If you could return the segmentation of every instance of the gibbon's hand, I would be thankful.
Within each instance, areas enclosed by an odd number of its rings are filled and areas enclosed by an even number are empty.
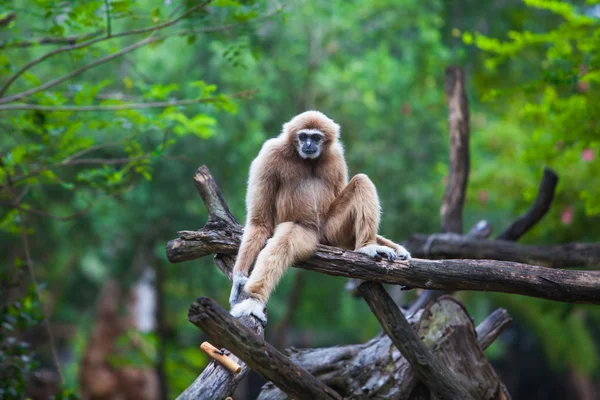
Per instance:
[[[232,282],[232,287],[229,299],[230,307],[234,307],[238,302],[239,297],[243,290],[245,285],[248,280],[248,277],[240,273],[238,273],[233,275]]]
[[[410,253],[403,247],[399,245],[395,248],[390,247],[376,244],[370,244],[356,250],[358,252],[369,256],[374,258],[379,261],[385,258],[389,261],[392,261],[397,258],[403,261],[410,259]]]

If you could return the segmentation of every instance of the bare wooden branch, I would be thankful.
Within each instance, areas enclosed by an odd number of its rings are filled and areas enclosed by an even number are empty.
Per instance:
[[[188,318],[192,323],[207,333],[214,341],[218,341],[242,359],[254,370],[273,383],[291,397],[310,400],[319,399],[325,400],[342,399],[335,391],[325,385],[305,370],[292,362],[272,346],[244,326],[225,310],[212,300],[206,297],[201,297],[191,305]]]
[[[384,398],[397,399],[417,399],[415,391],[420,386],[411,366],[394,345],[387,335],[381,334],[366,343],[317,349],[290,349],[290,359],[333,388],[346,399]],[[421,311],[409,318],[410,325],[418,327],[420,336],[424,337],[427,347],[455,373],[474,383],[479,380],[482,389],[491,387],[487,367],[484,373],[477,371],[483,356],[477,344],[484,350],[500,332],[492,327],[504,328],[511,319],[506,313],[496,311],[493,315],[499,317],[496,324],[484,322],[477,328],[477,343],[470,318],[457,301],[446,296],[439,299],[431,307],[432,315],[421,322],[422,317],[426,315]],[[286,395],[270,384],[266,384],[258,399],[263,400],[287,399]],[[459,349],[463,340],[467,341],[464,348],[468,348],[464,359]],[[494,398],[492,394],[486,395],[478,392],[480,398]],[[449,312],[453,317],[448,319]],[[473,348],[477,349],[474,356]]]
[[[402,244],[416,257],[442,258],[486,259],[511,261],[544,266],[550,268],[560,268],[585,267],[596,268],[600,267],[600,243],[572,243],[553,245],[526,245],[504,240],[492,240],[470,239],[460,235],[448,234],[437,234],[431,235],[415,234],[407,241]]]
[[[379,321],[382,327],[403,356],[407,359],[418,378],[423,383],[433,392],[443,399],[474,399],[466,389],[466,382],[461,382],[451,371],[441,364],[424,343],[385,290],[381,284],[372,282],[364,282],[359,286],[358,290]]]
[[[512,322],[512,319],[505,309],[497,309],[478,325],[476,329],[478,341],[483,350],[490,346],[504,329],[508,325]]]
[[[558,179],[558,175],[551,169],[547,167],[544,170],[543,175],[535,201],[528,211],[521,216],[502,232],[496,239],[517,241],[546,215],[549,210],[553,200]]]
[[[600,271],[561,270],[512,262],[488,260],[436,260],[412,259],[408,261],[376,261],[359,253],[319,244],[316,254],[304,262],[297,263],[295,267],[333,275],[418,288],[452,290],[492,291],[518,294],[566,302],[599,304],[600,300]],[[198,231],[181,231],[180,238],[170,241],[167,245],[167,257],[172,262],[179,262],[193,259],[213,253],[236,255],[241,241],[241,227],[220,223],[213,223]]]
[[[462,233],[462,214],[469,173],[469,112],[464,80],[464,73],[462,69],[455,67],[446,68],[445,89],[449,111],[448,117],[450,136],[450,158],[448,182],[442,202],[441,212],[442,224],[442,232]]]
[[[492,227],[487,220],[481,220],[474,225],[473,225],[469,231],[466,235],[468,237],[473,238],[486,239],[491,235],[492,231]]]
[[[216,97],[208,97],[196,99],[188,99],[164,101],[152,102],[130,103],[106,105],[86,105],[82,106],[74,105],[61,105],[53,106],[34,104],[21,103],[0,105],[0,111],[31,110],[55,112],[82,112],[105,111],[117,111],[135,109],[141,109],[162,108],[182,106],[198,104],[213,103],[221,102],[227,98],[244,98],[256,93],[258,90],[249,90],[229,95],[225,95]]]
[[[0,49],[19,48],[24,48],[42,45],[53,45],[62,44],[73,45],[80,41],[100,36],[104,32],[101,30],[96,30],[98,31],[91,32],[81,35],[74,35],[62,37],[41,37],[32,39],[16,41],[12,43],[8,42],[0,42]],[[2,25],[0,20],[0,26]]]
[[[194,182],[197,189],[205,204],[209,214],[209,219],[213,220],[217,218],[227,223],[232,224],[239,225],[237,221],[230,211],[225,201],[221,191],[212,176],[207,166],[204,165],[199,167],[194,176]]]

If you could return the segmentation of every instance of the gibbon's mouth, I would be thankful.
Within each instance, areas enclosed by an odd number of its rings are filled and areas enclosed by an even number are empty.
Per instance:
[[[317,149],[302,149],[302,152],[308,155],[314,155],[317,151]]]

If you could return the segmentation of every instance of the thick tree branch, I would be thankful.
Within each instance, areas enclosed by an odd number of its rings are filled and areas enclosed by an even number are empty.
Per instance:
[[[245,327],[225,310],[212,300],[203,296],[191,305],[189,312],[189,321],[207,333],[212,340],[223,345],[243,360],[253,369],[293,398],[311,400],[320,399],[324,400],[341,399],[339,395],[305,370],[292,362],[268,343]]]
[[[450,135],[450,158],[448,182],[442,202],[441,212],[442,224],[442,232],[462,233],[462,214],[469,173],[469,112],[464,80],[464,71],[456,67],[450,67],[446,69],[445,88],[449,112],[448,118]]]
[[[600,272],[551,269],[539,266],[492,260],[435,260],[413,259],[409,261],[376,261],[362,254],[327,246],[320,245],[317,252],[305,262],[298,263],[295,267],[328,274],[384,283],[395,284],[416,288],[505,292],[560,301],[580,303],[600,304]],[[236,254],[241,240],[241,226],[212,223],[198,231],[183,231],[179,233],[180,237],[167,243],[167,257],[172,262],[187,261],[214,253],[225,254]]]
[[[408,361],[419,380],[438,396],[443,399],[473,399],[465,387],[466,382],[461,382],[451,371],[441,364],[424,343],[380,283],[364,282],[359,286],[358,290],[377,318],[386,333],[400,352]]]
[[[540,265],[551,268],[562,268],[581,267],[600,268],[600,243],[572,243],[552,245],[525,245],[505,240],[495,240],[471,239],[460,235],[448,234],[436,234],[432,235],[414,234],[409,240],[403,243],[415,257],[442,258],[455,258],[501,260]]]
[[[526,213],[521,216],[502,232],[496,239],[516,241],[520,238],[544,217],[549,210],[553,200],[558,179],[558,175],[547,166],[544,170],[542,179],[539,188],[537,196],[534,203]]]

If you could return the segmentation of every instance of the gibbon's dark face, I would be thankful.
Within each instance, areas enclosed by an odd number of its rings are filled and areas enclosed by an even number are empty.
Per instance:
[[[302,129],[297,132],[297,145],[298,151],[301,157],[305,159],[314,159],[320,156],[322,150],[322,146],[324,139],[324,134],[320,131],[316,129]]]

